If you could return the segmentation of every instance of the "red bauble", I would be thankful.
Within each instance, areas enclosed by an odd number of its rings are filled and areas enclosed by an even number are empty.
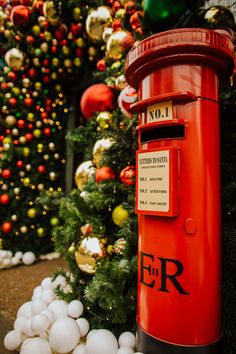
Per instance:
[[[7,74],[9,78],[11,81],[15,81],[17,78],[17,76],[15,72],[11,71],[9,72],[7,73],[9,74]]]
[[[16,165],[18,168],[22,168],[24,165],[24,164],[22,160],[18,160],[16,163]]]
[[[17,103],[17,99],[15,97],[11,97],[10,99],[9,97],[9,102],[10,106],[15,107],[16,107]]]
[[[30,11],[28,7],[21,5],[20,5],[13,7],[13,8],[10,15],[10,20],[15,27],[19,27],[24,24],[28,22],[30,17]]]
[[[32,106],[34,102],[32,98],[28,97],[27,96],[24,100],[24,106],[27,107],[31,107]]]
[[[1,226],[3,232],[6,233],[10,233],[10,232],[12,229],[12,223],[7,221],[6,221],[2,224],[2,228]]]
[[[112,168],[108,167],[100,167],[102,168],[97,168],[96,171],[96,182],[100,182],[108,179],[115,179],[115,173]]]
[[[49,136],[51,135],[51,129],[49,128],[44,128],[43,133],[44,131],[44,135]]]
[[[35,39],[32,35],[28,35],[26,38],[26,42],[31,45],[34,43]]]
[[[100,71],[104,71],[106,68],[106,61],[103,59],[102,59],[98,61],[96,65],[97,69]]]
[[[28,74],[29,78],[36,78],[37,76],[37,70],[35,68],[31,68],[28,70]]]
[[[135,174],[136,174],[135,170],[135,166],[131,166],[133,165],[129,166],[128,166],[123,169],[120,174],[120,178],[122,182],[123,183],[128,186],[135,184]]]
[[[39,170],[37,171],[41,174],[44,174],[46,171],[46,169],[44,165],[39,165],[37,169]]]
[[[28,140],[28,142],[32,140],[33,136],[31,132],[30,134],[29,132],[25,134],[25,138],[27,142]]]
[[[5,194],[0,195],[0,204],[5,205],[9,204],[10,200],[10,197],[7,193],[3,193]]]
[[[111,88],[104,84],[99,83],[93,85],[86,89],[81,98],[80,104],[82,113],[87,119],[91,119],[93,115],[94,114],[99,111],[109,111],[113,110],[115,106],[114,101],[115,96],[113,91]]]
[[[12,173],[10,169],[6,169],[2,170],[2,177],[5,179],[9,179],[11,177]]]
[[[19,119],[21,120],[18,120],[17,125],[19,129],[23,129],[25,127],[25,123],[26,123],[23,119]]]

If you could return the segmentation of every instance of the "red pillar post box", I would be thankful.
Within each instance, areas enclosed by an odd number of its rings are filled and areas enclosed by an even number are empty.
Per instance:
[[[221,291],[220,182],[220,151],[219,128],[218,79],[220,74],[229,75],[233,69],[233,44],[227,36],[211,30],[190,28],[172,30],[154,35],[140,42],[129,52],[126,62],[126,77],[129,84],[139,90],[139,101],[133,104],[132,110],[140,113],[138,129],[139,135],[139,149],[137,157],[136,209],[139,216],[138,293],[137,315],[138,335],[138,350],[148,354],[220,354],[221,324],[220,312],[221,304]]]

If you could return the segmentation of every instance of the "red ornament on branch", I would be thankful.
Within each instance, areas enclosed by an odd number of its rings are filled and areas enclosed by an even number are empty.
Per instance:
[[[108,179],[115,179],[116,176],[115,173],[112,168],[108,167],[100,167],[102,168],[97,168],[96,173],[96,181],[97,183]]]
[[[0,195],[0,204],[4,205],[8,205],[10,202],[10,197],[7,193],[3,193],[5,194]]]
[[[134,185],[135,183],[135,174],[136,174],[135,170],[135,166],[131,165],[126,167],[121,171],[120,176],[120,178],[122,182],[123,183],[127,186]]]
[[[2,228],[1,226],[3,233],[10,233],[12,229],[12,223],[8,221],[6,221],[2,224]]]
[[[28,7],[21,5],[20,5],[13,7],[13,8],[10,15],[10,20],[15,27],[19,27],[24,24],[28,22],[30,17],[30,11]]]
[[[91,119],[93,115],[94,114],[99,111],[109,111],[113,110],[115,106],[114,101],[115,96],[113,90],[105,84],[99,83],[93,85],[86,89],[81,98],[80,104],[82,113],[87,119]]]

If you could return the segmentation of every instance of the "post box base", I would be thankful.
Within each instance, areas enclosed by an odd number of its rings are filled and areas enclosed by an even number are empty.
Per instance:
[[[212,343],[208,345],[200,346],[183,346],[164,342],[151,336],[146,333],[138,326],[137,331],[138,336],[137,351],[143,352],[145,354],[203,354],[222,354],[222,340],[218,340],[217,342]]]

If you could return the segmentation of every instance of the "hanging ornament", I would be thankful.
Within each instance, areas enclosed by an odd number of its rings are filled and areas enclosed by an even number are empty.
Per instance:
[[[9,125],[11,126],[15,125],[16,121],[16,118],[14,116],[10,115],[9,115],[5,118],[5,122]]]
[[[104,155],[107,151],[112,145],[115,141],[113,138],[103,138],[105,139],[101,139],[96,142],[93,148],[93,159],[95,164],[98,168],[101,167],[101,164],[104,157]]]
[[[137,91],[133,88],[131,86],[127,85],[120,93],[118,97],[118,105],[122,112],[122,113],[128,117],[131,117],[132,115],[130,108],[131,104],[133,104],[136,100],[137,102],[138,96]]]
[[[125,224],[124,223],[129,216],[129,212],[124,208],[122,204],[121,204],[114,208],[114,209],[112,213],[112,219],[115,224],[120,227],[121,227]]]
[[[99,83],[98,84],[94,84],[87,88],[84,92],[81,98],[80,105],[82,114],[88,119],[91,119],[93,115],[97,112],[102,111],[111,111],[115,108],[114,101],[114,93],[112,89],[105,84]]]
[[[126,244],[126,240],[123,238],[121,238],[117,240],[114,244],[114,252],[118,255],[123,255],[125,248]]]
[[[15,27],[19,27],[25,24],[27,24],[30,18],[30,11],[28,7],[21,5],[20,5],[13,7],[13,8],[10,15],[10,20]]]
[[[97,168],[96,171],[96,182],[98,183],[105,180],[111,179],[115,179],[116,176],[114,170],[112,168],[103,166],[105,167]]]
[[[100,260],[104,258],[106,254],[106,249],[104,244],[100,238],[94,236],[90,236],[84,238],[77,244],[75,252],[75,259],[78,266],[83,272],[90,274],[94,274],[96,271],[96,263]]]
[[[117,90],[121,90],[125,88],[123,87],[125,87],[127,83],[126,82],[125,76],[122,74],[123,75],[119,75],[115,80],[115,86]]]
[[[109,8],[105,6],[101,6],[96,9],[91,11],[88,16],[86,20],[86,31],[88,35],[91,39],[95,41],[99,41],[102,39],[102,35],[105,27],[108,26],[112,19],[111,12]]]
[[[75,183],[79,190],[82,191],[84,188],[87,182],[92,179],[95,174],[95,168],[93,162],[89,160],[80,164],[76,170],[75,175]]]
[[[127,166],[122,170],[120,174],[120,178],[122,182],[123,183],[128,186],[136,184],[135,183],[135,166]]]
[[[1,174],[4,179],[8,179],[11,178],[12,174],[11,170],[9,169],[3,169]]]
[[[100,112],[97,117],[96,120],[97,121],[100,128],[103,129],[107,129],[110,125],[112,121],[112,115],[111,113],[107,111],[102,111],[104,112]]]
[[[106,49],[106,53],[109,58],[112,59],[116,60],[121,58],[122,56],[122,42],[127,35],[127,32],[123,30],[121,30],[112,33],[107,42]]]
[[[54,3],[53,1],[46,1],[43,5],[43,12],[45,17],[49,23],[53,26],[57,26],[59,22],[59,18],[60,19],[57,13],[55,8]]]
[[[5,194],[0,195],[0,204],[4,205],[8,205],[10,202],[10,197],[7,193],[3,193]]]
[[[151,28],[174,27],[175,24],[180,18],[189,8],[189,0],[163,0],[159,1],[153,0],[144,0],[144,12],[148,22]]]
[[[12,228],[12,223],[8,221],[4,221],[6,222],[3,222],[2,227],[1,225],[2,232],[7,234],[11,232]]]
[[[29,210],[28,208],[27,215],[28,217],[33,219],[34,218],[35,218],[37,214],[37,210],[34,208],[30,208]]]
[[[232,12],[226,7],[222,6],[213,6],[209,8],[204,12],[203,17],[206,23],[210,24],[216,27],[221,26],[229,26],[234,24],[234,16]]]
[[[18,69],[23,66],[24,57],[23,53],[18,49],[17,48],[13,48],[9,50],[8,50],[5,55],[5,59],[6,63],[9,67],[12,67]]]

